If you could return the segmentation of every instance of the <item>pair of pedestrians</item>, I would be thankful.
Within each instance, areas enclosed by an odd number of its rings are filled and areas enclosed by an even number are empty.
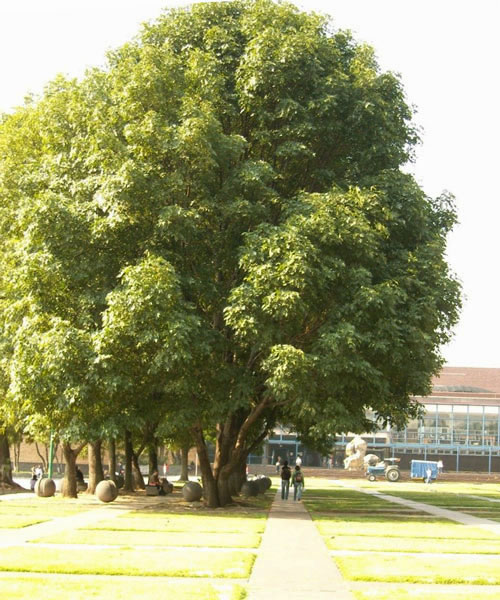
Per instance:
[[[285,461],[281,470],[281,496],[282,500],[288,500],[290,482],[294,488],[294,501],[300,501],[302,496],[302,492],[304,488],[304,477],[300,465],[297,464],[293,473],[288,465],[288,461]]]

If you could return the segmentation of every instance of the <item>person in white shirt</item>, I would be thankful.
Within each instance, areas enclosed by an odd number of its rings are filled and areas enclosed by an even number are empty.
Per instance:
[[[300,455],[297,455],[296,462],[296,466],[301,467],[302,463],[302,459],[301,459]]]

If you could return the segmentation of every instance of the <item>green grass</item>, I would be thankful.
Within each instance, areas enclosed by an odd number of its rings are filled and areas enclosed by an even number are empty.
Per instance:
[[[189,582],[178,582],[151,580],[147,578],[106,578],[91,576],[82,577],[76,576],[25,576],[16,574],[15,578],[0,575],[0,587],[3,599],[30,600],[39,596],[48,597],[52,600],[82,600],[95,599],[107,600],[111,597],[115,600],[129,600],[133,598],[175,598],[175,600],[191,600],[195,598],[199,600],[243,600],[246,596],[244,589],[240,585],[227,582],[216,584],[200,581],[195,583]]]
[[[500,565],[498,557],[476,556],[473,561],[468,557],[454,556],[449,565],[443,558],[397,555],[393,556],[378,554],[363,558],[359,556],[349,557],[336,557],[336,562],[345,578],[349,580],[357,580],[379,582],[402,582],[444,584],[500,585]]]
[[[206,551],[194,548],[183,550],[179,548],[172,549],[156,548],[151,550],[126,548],[111,548],[97,549],[90,547],[84,551],[80,550],[30,546],[11,546],[3,550],[0,565],[0,571],[16,571],[50,573],[81,574],[159,576],[170,577],[204,577],[245,578],[249,576],[255,557],[254,553],[239,551]]]
[[[62,533],[34,540],[35,543],[71,544],[108,545],[133,546],[178,546],[199,547],[256,548],[260,545],[261,536],[254,533],[225,532],[221,533],[204,532],[164,531],[134,531],[116,530],[112,531],[100,530],[73,530]]]
[[[117,531],[123,530],[134,531],[151,531],[160,532],[173,531],[199,533],[197,532],[214,533],[232,532],[237,533],[263,533],[266,523],[266,516],[252,517],[242,516],[238,517],[221,514],[216,516],[194,514],[190,515],[170,513],[169,514],[134,512],[92,525],[87,529]]]
[[[472,600],[476,598],[480,598],[480,600],[498,600],[499,596],[499,591],[489,591],[472,586],[467,586],[461,589],[454,587],[446,588],[440,587],[436,590],[432,590],[427,586],[424,588],[420,588],[416,585],[408,585],[404,588],[397,585],[384,586],[384,590],[370,584],[369,589],[365,590],[356,590],[352,593],[357,600]]]
[[[498,540],[498,536],[491,532],[478,528],[474,528],[444,519],[411,520],[403,519],[387,519],[377,516],[364,518],[360,517],[328,518],[312,516],[321,535],[327,537],[342,535],[378,537],[422,538],[462,539],[467,538],[491,540]]]
[[[332,550],[347,550],[381,552],[403,552],[426,553],[487,554],[500,554],[500,539],[493,540],[462,538],[437,538],[393,537],[384,537],[380,536],[374,537],[354,535],[331,536],[325,540],[328,548]],[[462,530],[465,536],[467,533]]]
[[[0,515],[0,529],[17,529],[44,522],[45,521],[50,520],[50,517],[36,515],[30,516],[18,515],[14,514],[12,515]]]

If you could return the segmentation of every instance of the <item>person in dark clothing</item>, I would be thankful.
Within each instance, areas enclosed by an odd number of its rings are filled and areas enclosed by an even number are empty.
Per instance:
[[[281,496],[282,500],[288,500],[290,480],[291,476],[291,471],[288,465],[288,461],[285,460],[282,467],[281,472]]]
[[[76,478],[77,482],[82,483],[84,483],[84,477],[83,473],[77,465],[76,470]]]

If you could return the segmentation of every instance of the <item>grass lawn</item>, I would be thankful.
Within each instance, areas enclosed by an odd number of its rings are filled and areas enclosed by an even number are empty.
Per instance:
[[[375,586],[372,584],[367,584],[367,588],[362,590],[358,589],[354,590],[353,594],[356,600],[473,600],[477,598],[481,600],[498,600],[499,596],[499,590],[495,588],[491,589],[486,586],[463,586],[459,587],[451,585],[444,587],[411,585],[404,587],[396,584],[380,586]]]
[[[329,517],[322,515],[312,515],[321,535],[327,537],[342,535],[350,535],[376,537],[430,538],[459,539],[466,537],[471,537],[475,539],[499,539],[494,533],[477,528],[468,528],[458,523],[444,519],[414,519],[382,517],[377,515],[369,517],[347,515],[343,517]]]
[[[400,555],[390,556],[382,554],[374,555],[363,557],[357,556],[337,557],[336,561],[345,579],[379,582],[398,582],[450,584],[500,585],[500,557],[475,556],[473,560],[468,556],[455,555],[451,561],[431,556],[414,556]]]
[[[39,523],[46,521],[50,519],[50,517],[45,517],[42,515],[35,514],[31,516],[14,514],[12,515],[4,515],[0,514],[0,529],[15,529],[22,528]]]
[[[255,557],[254,553],[241,551],[208,551],[195,548],[184,549],[156,548],[150,550],[130,548],[95,548],[90,546],[84,551],[80,549],[68,549],[40,547],[31,545],[10,547],[2,551],[2,559],[0,563],[0,571],[10,571],[76,574],[130,575],[176,577],[199,577],[244,578],[249,576]]]
[[[200,581],[195,583],[191,582],[173,582],[166,580],[153,580],[144,577],[136,578],[131,577],[123,578],[118,577],[72,576],[57,575],[51,576],[29,576],[16,574],[16,577],[0,575],[0,588],[4,599],[31,600],[39,596],[50,597],[50,600],[77,600],[100,599],[129,600],[133,598],[175,598],[175,600],[191,600],[195,598],[199,600],[243,600],[245,596],[245,591],[240,585],[227,582],[216,584]]]
[[[56,535],[44,537],[34,541],[35,543],[72,544],[137,546],[178,546],[201,547],[250,548],[257,548],[260,544],[261,536],[254,533],[225,532],[221,533],[186,531],[136,531],[116,530],[112,531],[100,530],[85,530],[68,531]]]
[[[328,537],[325,541],[330,550],[353,550],[366,552],[370,551],[377,552],[403,552],[428,553],[485,554],[500,555],[500,538],[493,540],[463,538],[457,539],[449,538],[385,537],[374,537],[354,535],[340,535]]]
[[[358,600],[471,600],[475,598],[490,600],[500,598],[500,536],[495,533],[416,511],[408,512],[408,508],[352,489],[330,486],[304,499],[318,529],[346,580],[353,582],[353,595]],[[496,514],[497,503],[489,502],[487,498],[497,498],[496,490],[489,485],[445,484],[427,486],[419,482],[403,482],[396,484],[382,481],[373,483],[363,480],[348,482],[353,486],[441,507],[491,518]],[[387,512],[386,502],[393,507]]]
[[[236,533],[263,533],[266,522],[266,514],[249,517],[245,515],[237,516],[221,513],[216,515],[196,514],[178,514],[174,513],[164,514],[158,512],[146,513],[139,511],[116,517],[109,521],[105,521],[92,525],[89,529],[102,529],[112,531],[126,530],[133,531],[174,532],[196,533],[200,532],[215,533],[231,532]]]

